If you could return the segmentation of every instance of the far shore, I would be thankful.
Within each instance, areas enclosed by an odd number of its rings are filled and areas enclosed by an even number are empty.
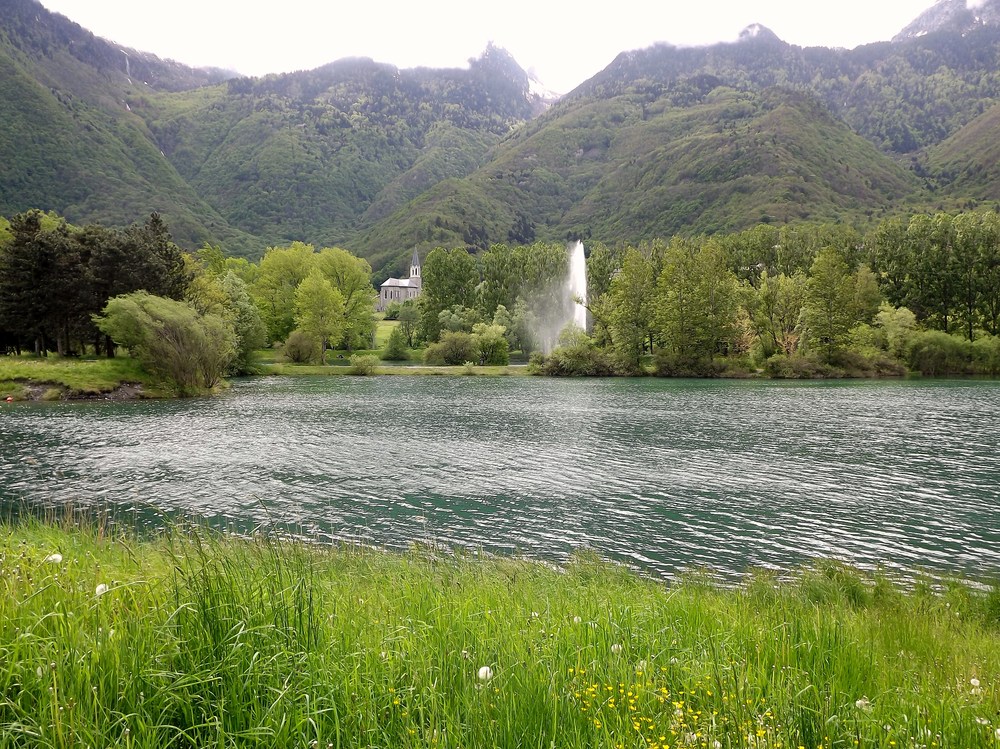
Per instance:
[[[173,398],[174,394],[128,358],[104,359],[63,358],[52,355],[46,358],[0,357],[0,403],[26,401],[44,402],[65,401],[122,401]],[[519,362],[503,366],[434,366],[413,362],[380,362],[369,375],[360,375],[352,370],[347,357],[321,365],[296,364],[267,361],[261,362],[259,376],[314,377],[319,376],[447,376],[525,377],[538,376],[527,363]],[[771,377],[762,371],[725,374],[711,379],[787,379]],[[901,379],[897,377],[869,377],[819,378],[801,378],[797,381],[840,379]],[[205,396],[226,390],[229,384],[224,383],[219,387],[204,391]],[[920,374],[908,374],[903,378],[919,378]],[[651,369],[647,369],[647,376],[654,376]]]

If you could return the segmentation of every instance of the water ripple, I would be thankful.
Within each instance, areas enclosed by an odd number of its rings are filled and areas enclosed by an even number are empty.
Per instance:
[[[981,382],[920,382],[805,383],[627,380],[581,381],[511,378],[275,378],[237,384],[224,398],[179,402],[108,404],[14,404],[0,413],[0,504],[90,504],[126,510],[150,524],[162,522],[161,513],[182,513],[237,527],[280,526],[323,540],[348,540],[399,548],[420,541],[564,561],[575,549],[586,548],[654,573],[669,576],[691,567],[707,567],[730,577],[756,566],[782,570],[816,557],[834,557],[857,564],[969,576],[993,575],[1000,564],[1000,531],[995,521],[1000,471],[994,443],[1000,422],[1000,384]]]

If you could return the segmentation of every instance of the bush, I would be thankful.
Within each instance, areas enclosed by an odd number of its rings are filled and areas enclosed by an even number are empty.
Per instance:
[[[464,332],[445,332],[438,343],[429,345],[425,351],[424,356],[425,363],[432,365],[449,365],[458,366],[467,361],[480,361],[480,354],[475,339],[471,334]]]
[[[1000,372],[1000,337],[994,336],[985,336],[973,342],[972,349],[973,365],[976,373],[997,376]]]
[[[300,364],[314,363],[319,361],[321,348],[319,340],[301,330],[295,330],[288,337],[281,349],[281,357],[288,362]]]
[[[386,308],[384,314],[384,320],[398,320],[402,305],[397,301],[392,301]]]
[[[608,352],[593,345],[589,338],[583,335],[580,340],[574,341],[558,347],[545,359],[540,369],[541,374],[549,376],[571,376],[602,377],[613,376],[618,373]]]
[[[372,354],[355,354],[350,357],[349,373],[354,375],[367,376],[376,374],[379,363],[379,358]]]
[[[765,371],[768,376],[778,379],[823,379],[843,376],[843,371],[812,358],[801,355],[788,356],[779,354],[771,357],[765,364]]]
[[[408,350],[406,337],[400,327],[396,326],[391,332],[386,342],[386,344],[381,354],[381,359],[389,361],[403,361],[408,359]]]
[[[189,395],[217,385],[236,353],[236,336],[233,328],[217,315],[199,313],[188,303],[151,295],[141,291],[113,298],[107,302],[102,316],[95,317],[95,323],[102,332],[118,344],[126,347],[146,370],[161,378],[175,389],[178,395]]]
[[[926,331],[917,334],[911,339],[907,357],[911,368],[926,376],[936,376],[969,373],[973,346],[965,339],[939,331]]]
[[[695,359],[679,356],[671,351],[659,350],[654,357],[655,374],[659,377],[680,377],[713,378],[722,376],[728,367],[723,359]]]

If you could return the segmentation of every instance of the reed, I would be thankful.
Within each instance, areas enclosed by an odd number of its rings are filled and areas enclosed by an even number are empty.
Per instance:
[[[824,562],[781,581],[766,573],[753,576],[737,588],[720,588],[697,577],[666,585],[583,554],[561,569],[517,559],[488,559],[421,548],[400,554],[356,548],[327,548],[263,537],[243,539],[177,529],[143,542],[94,527],[25,521],[0,527],[0,746],[7,747],[546,747],[997,747],[1000,743],[1000,596],[962,584],[922,583],[903,591],[887,578]]]

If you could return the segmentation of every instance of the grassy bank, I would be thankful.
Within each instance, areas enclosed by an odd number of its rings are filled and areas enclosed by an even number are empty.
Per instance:
[[[109,396],[126,390],[125,397],[162,397],[168,394],[135,360],[123,357],[111,359],[102,358],[94,359],[67,358],[51,355],[45,358],[0,356],[0,399],[11,397],[15,400],[58,400],[64,398],[81,398]]]
[[[934,592],[926,585],[904,595],[887,582],[832,565],[804,572],[782,585],[763,575],[738,589],[722,590],[694,581],[668,586],[582,556],[561,572],[533,562],[452,558],[418,550],[402,555],[359,550],[330,550],[285,543],[179,536],[154,541],[112,540],[99,533],[25,524],[0,528],[0,746],[560,747],[1000,747],[1000,599],[956,585]]]

